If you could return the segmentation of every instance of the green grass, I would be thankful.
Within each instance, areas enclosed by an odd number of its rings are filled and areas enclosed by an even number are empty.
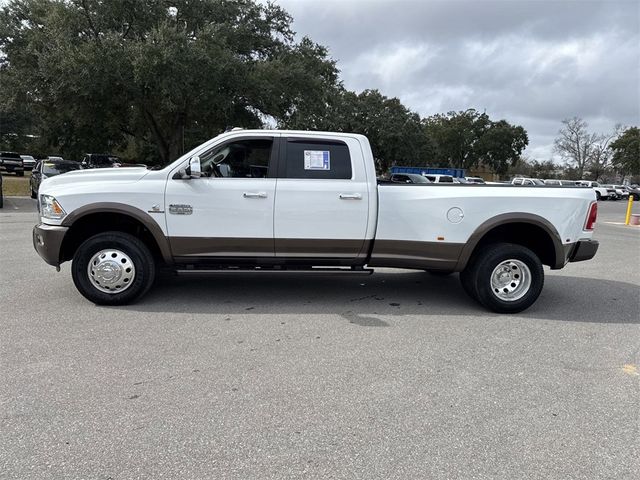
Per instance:
[[[30,172],[25,172],[24,177],[18,177],[14,174],[2,174],[2,190],[4,196],[30,196]]]

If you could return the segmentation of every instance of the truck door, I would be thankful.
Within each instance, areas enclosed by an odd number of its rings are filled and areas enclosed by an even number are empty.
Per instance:
[[[175,177],[168,180],[165,198],[165,214],[173,257],[201,257],[212,259],[223,257],[274,257],[273,230],[273,217],[276,179],[277,137],[273,135],[230,139],[200,155],[202,177],[184,180]]]
[[[340,137],[330,140],[325,137],[317,138],[302,135],[290,135],[281,139],[274,219],[274,229],[276,257],[316,258],[353,260],[366,254],[365,241],[369,216],[369,194],[362,151],[359,142],[354,138]]]

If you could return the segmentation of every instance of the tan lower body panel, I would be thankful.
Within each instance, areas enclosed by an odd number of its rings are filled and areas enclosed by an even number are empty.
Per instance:
[[[171,237],[170,242],[173,255],[177,257],[275,257],[275,251],[279,257],[334,258],[361,258],[366,256],[370,245],[370,241],[358,240],[310,239],[278,239],[274,240],[270,238],[212,238],[190,237]]]
[[[399,240],[375,240],[368,267],[390,267],[424,269],[454,270],[465,244],[437,242],[403,241]]]
[[[371,247],[371,240],[299,239],[242,238],[211,238],[189,237],[171,237],[170,240],[173,257],[207,257],[211,258],[238,257],[343,259],[365,260]],[[464,245],[451,243],[384,240],[375,240],[369,264],[372,267],[396,267],[401,268],[454,270]]]
[[[229,238],[217,237],[213,238],[203,237],[169,237],[173,257],[275,257],[274,241],[273,238]]]

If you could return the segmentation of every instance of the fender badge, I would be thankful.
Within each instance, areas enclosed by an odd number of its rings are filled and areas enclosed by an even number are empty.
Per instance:
[[[156,204],[152,206],[151,210],[148,210],[148,213],[164,213],[164,211],[159,208],[161,207],[157,204]]]

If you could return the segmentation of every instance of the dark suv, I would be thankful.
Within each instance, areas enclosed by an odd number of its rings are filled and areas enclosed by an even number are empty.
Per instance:
[[[107,154],[85,154],[81,162],[82,168],[88,169],[99,168],[106,168],[119,167],[123,165],[120,158],[116,156]]]
[[[7,172],[14,172],[18,176],[24,176],[24,166],[23,161],[21,157],[18,153],[12,152],[0,151],[0,169],[4,170]]]

